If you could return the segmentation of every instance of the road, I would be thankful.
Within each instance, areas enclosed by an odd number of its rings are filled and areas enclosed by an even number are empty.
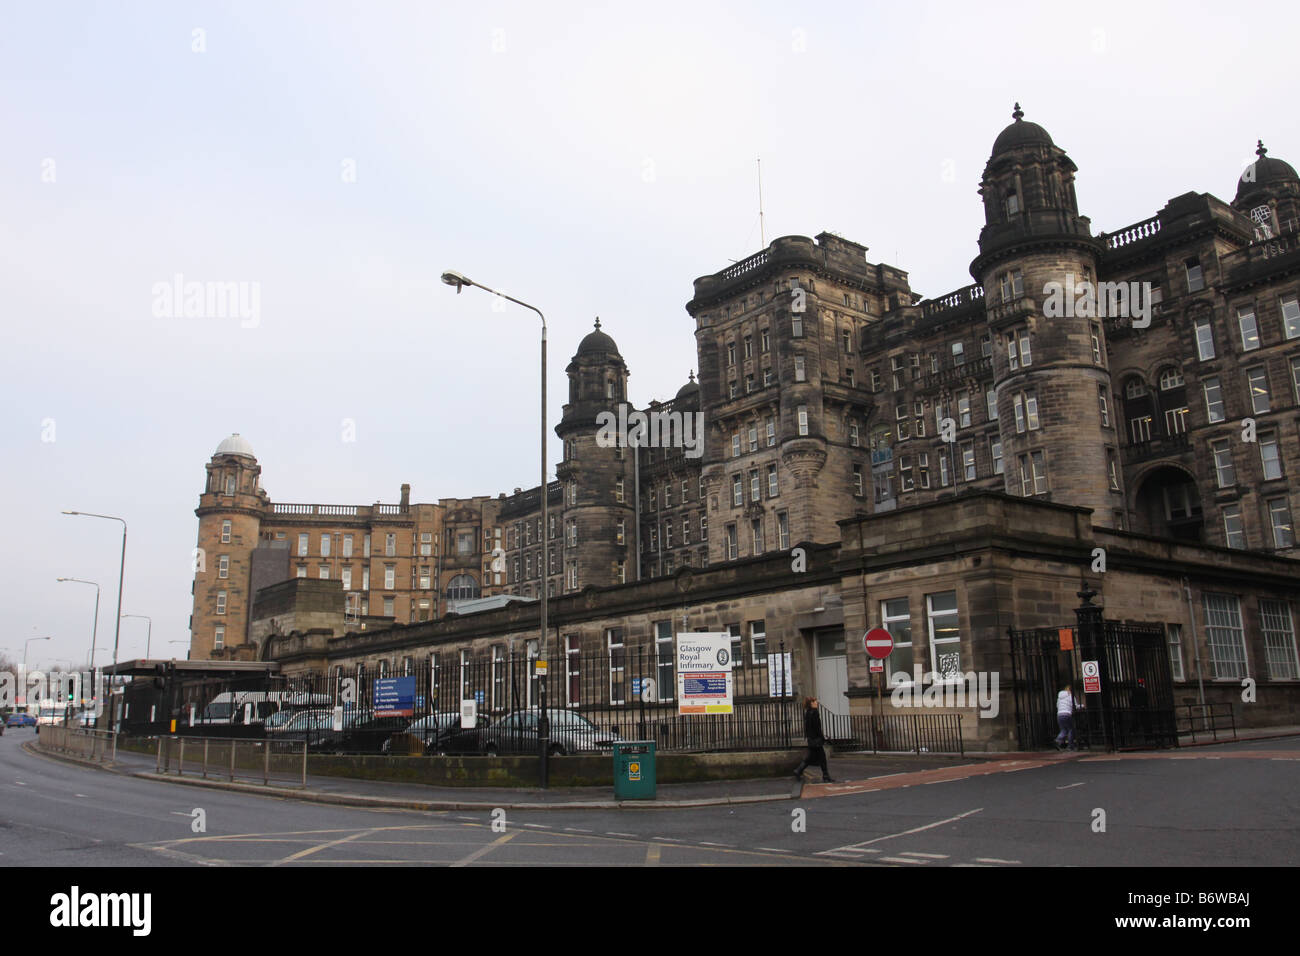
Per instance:
[[[139,779],[72,765],[22,750],[32,732],[11,730],[0,738],[0,867],[230,865],[278,866],[431,865],[463,866],[584,865],[860,866],[935,867],[1294,865],[1300,838],[1300,737],[1153,753],[1062,761],[1021,755],[1017,762],[991,767],[985,762],[830,786],[807,786],[801,798],[780,802],[680,810],[630,809],[567,811],[435,812],[345,808]],[[204,812],[205,832],[192,831],[195,809]]]

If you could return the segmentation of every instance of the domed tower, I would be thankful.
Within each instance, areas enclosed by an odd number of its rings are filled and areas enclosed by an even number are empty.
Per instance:
[[[628,370],[614,340],[602,330],[597,317],[594,330],[584,337],[566,370],[569,381],[569,396],[556,432],[564,443],[564,458],[556,472],[562,486],[563,503],[557,518],[556,538],[561,542],[556,557],[557,594],[589,585],[604,586],[634,579],[634,527],[633,452],[606,440],[618,429],[602,429],[598,417],[603,412],[611,412],[618,426],[620,406],[626,404]]]
[[[1269,157],[1263,143],[1258,141],[1256,154],[1259,158],[1242,173],[1232,205],[1238,210],[1250,216],[1254,223],[1258,238],[1271,238],[1300,228],[1300,179],[1292,166],[1281,160]]]
[[[194,569],[191,659],[208,659],[223,656],[223,649],[245,644],[252,596],[249,592],[252,550],[257,547],[261,521],[269,501],[260,484],[260,468],[249,442],[236,433],[221,442],[206,467],[207,479],[196,513],[199,519],[198,543],[193,556]]]
[[[1079,215],[1074,184],[1075,165],[1042,126],[1026,121],[1017,102],[1012,123],[997,136],[979,187],[987,216],[970,274],[984,286],[987,317],[994,342],[994,373],[1007,493],[1092,508],[1094,524],[1110,527],[1121,522],[1123,509],[1122,481],[1114,432],[1102,426],[1098,393],[1111,394],[1103,319],[1087,304],[1074,308],[1084,283],[1096,283],[1102,243],[1091,235],[1089,218]]]

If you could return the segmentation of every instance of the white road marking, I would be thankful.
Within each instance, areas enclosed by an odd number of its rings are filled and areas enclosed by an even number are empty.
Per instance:
[[[1016,865],[1021,865],[1021,861],[1011,860],[1006,860],[995,858],[976,858],[976,862],[980,863],[989,864]]]
[[[1086,784],[1083,782],[1079,782],[1068,785],[1055,788],[1059,790],[1069,789],[1075,787],[1081,786]]]
[[[934,859],[947,859],[949,855],[917,852],[903,851],[900,855],[912,857],[918,857]]]
[[[734,845],[725,844],[703,841],[698,845],[705,846],[727,848],[734,848]]]
[[[631,837],[635,838],[636,834],[610,831],[606,831],[606,835],[609,835],[619,837]]]
[[[883,862],[905,863],[912,864],[923,865],[929,861],[904,857],[880,857],[879,859]]]
[[[758,847],[755,849],[762,850],[768,852],[785,853],[793,852],[787,849],[766,847]]]
[[[845,851],[858,851],[862,848],[867,847],[871,844],[927,830],[963,819],[976,813],[982,812],[982,808],[978,808],[959,815],[898,833],[874,838],[857,844],[821,851],[817,855],[835,855]]]
[[[523,826],[532,828],[547,829],[551,828],[547,825],[543,825],[532,823],[526,823]]]

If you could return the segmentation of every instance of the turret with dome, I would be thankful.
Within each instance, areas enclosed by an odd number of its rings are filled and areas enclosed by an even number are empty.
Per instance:
[[[1295,230],[1300,222],[1300,177],[1289,163],[1267,155],[1268,151],[1261,140],[1257,142],[1256,154],[1258,158],[1245,169],[1238,181],[1233,207],[1250,216],[1261,233],[1269,237]]]

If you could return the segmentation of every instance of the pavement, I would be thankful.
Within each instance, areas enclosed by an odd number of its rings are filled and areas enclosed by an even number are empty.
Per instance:
[[[817,783],[815,770],[807,772],[803,784],[793,778],[730,780],[658,785],[655,800],[615,800],[612,783],[607,787],[531,789],[490,787],[464,788],[308,775],[305,788],[299,780],[204,779],[197,775],[157,774],[154,756],[119,750],[115,764],[100,769],[119,774],[204,788],[351,807],[432,811],[512,809],[521,810],[666,809],[737,805],[838,796],[1017,771],[1084,759],[1105,757],[1085,751],[1059,752],[972,753],[964,756],[921,754],[838,754],[829,761],[835,783]],[[1260,740],[1300,736],[1300,725],[1237,731],[1237,741]],[[23,745],[32,752],[83,766],[101,766],[39,749],[33,741]],[[1199,735],[1196,741],[1180,738],[1180,747],[1208,745],[1217,742]]]

